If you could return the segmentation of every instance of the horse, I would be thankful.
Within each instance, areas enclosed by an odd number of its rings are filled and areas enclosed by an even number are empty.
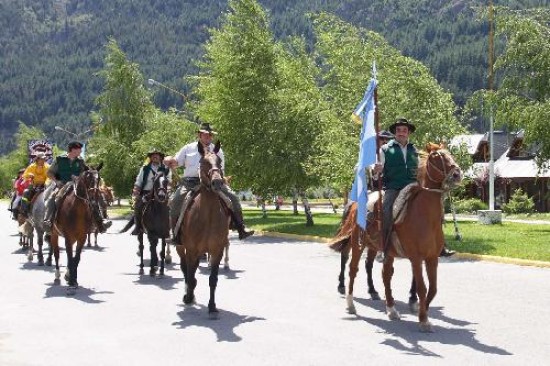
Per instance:
[[[24,221],[20,229],[23,236],[29,239],[28,246],[27,258],[29,262],[32,262],[34,258],[34,232],[36,232],[38,248],[37,258],[39,267],[40,266],[44,265],[43,244],[44,230],[43,223],[45,211],[45,201],[44,197],[52,190],[47,188],[36,193],[32,201],[31,208],[29,215],[25,218],[20,215]]]
[[[114,199],[113,188],[108,186],[102,185],[100,188],[101,195],[103,196],[104,202],[105,202],[107,206],[111,206],[114,202]]]
[[[210,274],[209,278],[210,296],[208,307],[209,318],[217,319],[219,314],[215,301],[215,292],[217,287],[219,267],[224,249],[228,245],[229,221],[230,217],[228,209],[219,196],[223,183],[222,173],[220,167],[221,159],[217,154],[220,148],[219,140],[212,152],[206,151],[202,145],[198,143],[198,151],[201,156],[200,165],[200,186],[193,202],[183,215],[183,221],[178,230],[176,245],[177,252],[180,257],[180,267],[185,277],[186,290],[182,301],[187,305],[194,303],[195,299],[194,291],[197,283],[196,272],[201,256],[207,253],[210,257]]]
[[[367,275],[368,292],[372,300],[381,300],[379,294],[374,285],[372,274],[373,266],[377,251],[371,248],[367,248],[367,255],[365,259],[365,268]],[[340,252],[340,272],[338,278],[338,285],[337,290],[341,295],[345,295],[345,272],[346,266],[349,256],[351,250],[351,246],[348,246]],[[416,292],[416,284],[413,278],[411,282],[411,287],[409,291],[409,301],[408,301],[411,312],[416,312],[418,309],[418,298]],[[350,204],[345,207],[340,226],[338,230],[339,232],[342,226],[346,221],[347,216],[349,215],[351,204]],[[377,199],[377,196],[371,196],[371,201]],[[374,195],[377,195],[376,191]]]
[[[166,240],[170,235],[169,213],[168,200],[168,186],[169,182],[164,173],[160,172],[154,178],[152,191],[137,199],[144,199],[144,204],[142,207],[141,226],[147,234],[150,245],[150,252],[151,256],[150,267],[150,275],[155,276],[158,265],[158,259],[157,250],[158,240],[161,239],[162,246],[160,256],[160,276],[164,275],[166,259]],[[138,254],[140,258],[140,274],[144,274],[143,249],[144,251],[143,237],[144,233],[141,230],[138,234],[139,247]],[[134,214],[130,219],[128,223],[119,233],[127,231],[134,223],[136,218]]]
[[[462,182],[463,173],[450,154],[442,145],[428,144],[421,156],[417,174],[417,182],[406,187],[401,191],[409,197],[405,199],[406,206],[393,212],[399,214],[394,223],[388,257],[384,263],[382,273],[385,290],[386,304],[386,313],[390,319],[399,319],[400,315],[396,310],[391,288],[391,280],[393,273],[393,262],[395,257],[404,257],[410,259],[419,300],[418,315],[420,330],[424,332],[432,332],[432,327],[428,319],[428,309],[437,292],[437,271],[439,255],[444,244],[444,238],[442,228],[444,194]],[[350,265],[348,293],[346,297],[349,313],[356,313],[353,301],[353,286],[361,254],[365,247],[380,251],[380,233],[375,222],[381,218],[381,213],[376,209],[364,232],[356,223],[357,204],[353,203],[346,221],[330,244],[331,248],[341,252],[351,246],[352,259]],[[423,277],[423,263],[425,263],[429,284],[428,290]]]
[[[93,231],[94,225],[94,216],[93,211],[99,204],[99,173],[102,163],[96,168],[91,168],[82,172],[74,181],[66,183],[73,185],[68,193],[62,198],[58,208],[58,212],[53,223],[50,241],[51,248],[55,261],[55,283],[58,283],[60,277],[59,262],[59,236],[65,237],[65,248],[67,255],[67,271],[65,275],[65,279],[68,283],[67,295],[74,295],[78,286],[77,280],[78,276],[77,272],[82,250],[87,238],[87,234]],[[73,245],[76,241],[76,248],[73,255]]]
[[[108,218],[107,208],[108,206],[108,202],[104,193],[101,186],[100,186],[99,191],[100,189],[100,194],[98,202],[97,202],[99,206],[101,213],[104,218]],[[98,238],[99,230],[95,224],[92,232],[88,233],[87,236],[87,247],[90,248],[92,247],[92,235],[94,235],[94,246],[95,248],[99,248],[98,242]]]

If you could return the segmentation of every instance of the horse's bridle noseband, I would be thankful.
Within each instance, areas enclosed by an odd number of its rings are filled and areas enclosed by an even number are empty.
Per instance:
[[[440,158],[442,165],[443,169],[438,168],[433,162],[432,163],[428,157],[427,161],[427,165],[435,170],[443,176],[443,180],[437,180],[433,178],[430,174],[428,167],[426,169],[426,175],[429,180],[435,183],[441,183],[442,188],[441,190],[431,189],[427,189],[429,190],[445,192],[450,190],[450,184],[454,171],[459,167],[455,164],[451,165],[451,169],[447,172],[447,170],[444,157],[442,152],[438,151],[434,151],[429,154]]]

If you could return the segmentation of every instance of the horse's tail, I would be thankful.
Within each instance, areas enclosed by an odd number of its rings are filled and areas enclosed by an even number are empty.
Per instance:
[[[119,231],[119,233],[123,233],[127,231],[134,225],[135,219],[135,214],[132,214],[132,215],[129,220],[127,224]]]
[[[353,202],[345,207],[342,219],[339,227],[334,239],[329,243],[329,247],[334,250],[338,252],[342,252],[349,246],[351,234],[354,228],[356,220],[357,210],[357,203]]]

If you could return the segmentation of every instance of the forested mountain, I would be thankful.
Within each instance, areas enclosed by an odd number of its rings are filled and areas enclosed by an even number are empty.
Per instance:
[[[105,46],[110,36],[115,38],[120,46],[133,61],[139,63],[146,78],[152,78],[184,93],[190,90],[182,77],[199,72],[196,63],[203,51],[202,45],[208,38],[208,28],[216,26],[220,13],[228,9],[226,0],[0,0],[0,119],[0,154],[13,147],[11,136],[16,129],[19,121],[40,127],[56,139],[54,126],[58,125],[75,132],[81,132],[89,128],[89,113],[94,107],[94,101],[102,87],[102,79],[95,73],[104,67]],[[336,14],[347,21],[381,33],[389,42],[404,53],[425,63],[443,86],[453,92],[456,101],[460,106],[473,91],[486,86],[487,22],[477,20],[473,6],[486,5],[487,1],[445,0],[259,0],[269,12],[273,31],[279,39],[291,35],[302,35],[311,41],[311,25],[305,13],[324,10]],[[160,88],[156,94],[156,104],[163,108],[182,106],[182,97]],[[521,8],[549,6],[550,0],[495,0],[494,4]]]

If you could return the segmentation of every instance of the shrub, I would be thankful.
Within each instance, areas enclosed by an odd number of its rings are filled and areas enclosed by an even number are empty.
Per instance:
[[[475,198],[473,198],[469,199],[459,200],[455,202],[455,209],[457,213],[474,213],[479,210],[486,210],[488,209],[488,205],[479,199]]]
[[[507,214],[528,213],[533,213],[535,205],[533,200],[520,188],[515,190],[508,203],[504,204],[502,207],[503,212]]]

